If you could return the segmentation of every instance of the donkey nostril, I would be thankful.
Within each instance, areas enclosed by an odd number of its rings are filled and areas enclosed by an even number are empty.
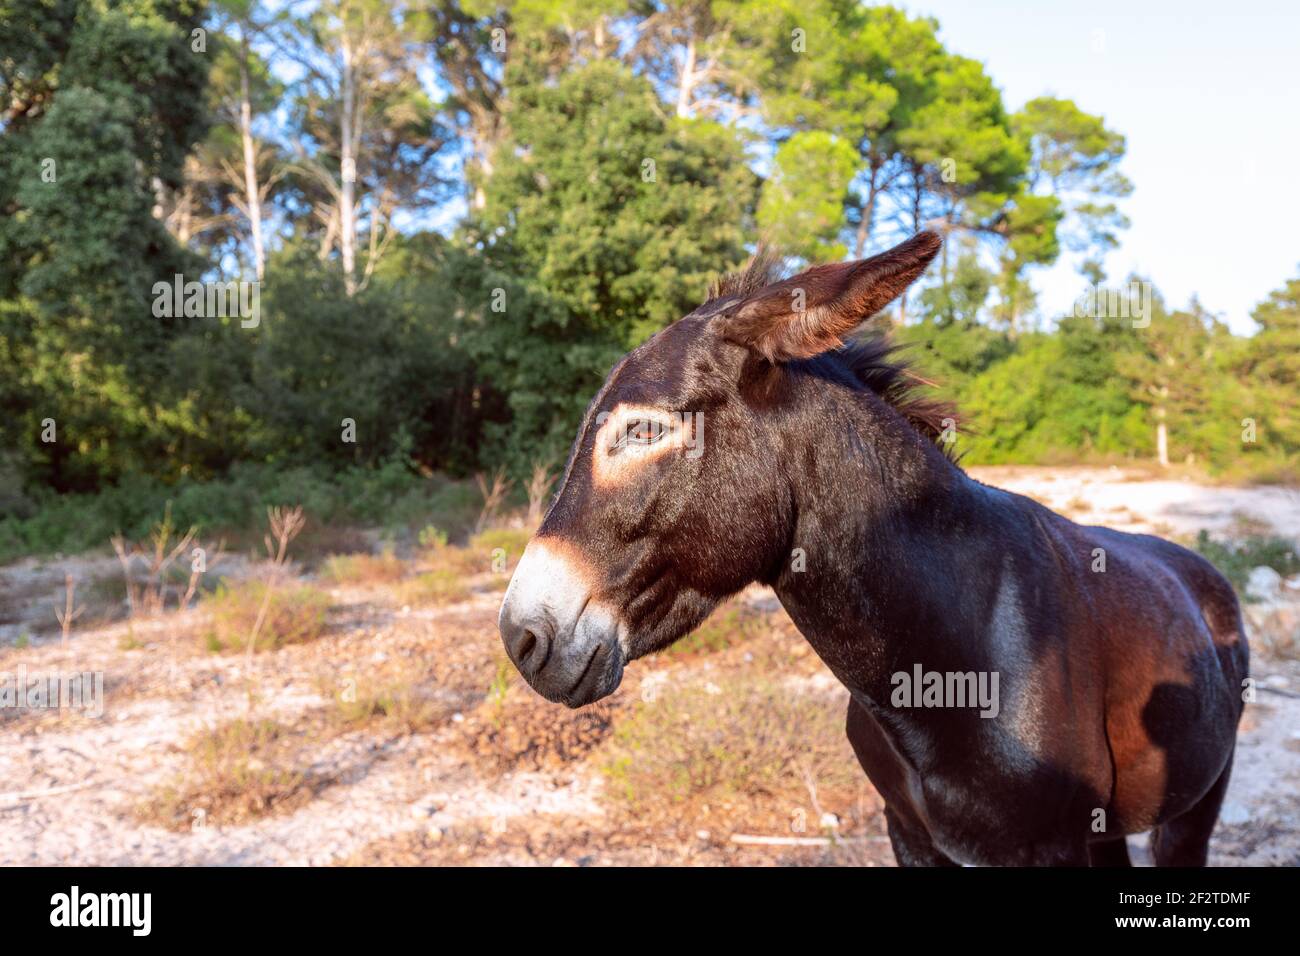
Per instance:
[[[532,630],[525,630],[517,649],[517,654],[518,658],[521,663],[526,662],[536,647],[538,642],[537,637]]]

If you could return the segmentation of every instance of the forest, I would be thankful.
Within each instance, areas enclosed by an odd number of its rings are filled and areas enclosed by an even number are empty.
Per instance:
[[[500,491],[558,471],[585,406],[619,356],[700,304],[714,278],[744,264],[761,242],[782,252],[789,267],[876,254],[923,227],[946,236],[942,257],[915,290],[871,323],[901,342],[917,374],[960,405],[957,445],[965,464],[1147,463],[1231,481],[1288,482],[1300,475],[1300,273],[1282,276],[1253,312],[1254,334],[1239,336],[1197,302],[1165,302],[1158,276],[1107,276],[1102,263],[1126,232],[1125,133],[1067,99],[1045,94],[1012,111],[983,63],[947,50],[934,20],[854,0],[274,0],[0,0],[0,556],[101,545],[114,532],[142,533],[172,501],[180,526],[235,527],[258,521],[268,504],[303,504],[315,518],[415,524],[448,480],[493,475]],[[1077,300],[1039,301],[1032,279],[1067,254],[1080,263]]]

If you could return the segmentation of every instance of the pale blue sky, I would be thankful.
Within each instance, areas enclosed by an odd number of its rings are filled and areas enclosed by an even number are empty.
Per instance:
[[[1122,206],[1133,223],[1105,264],[1112,280],[1136,271],[1150,278],[1173,306],[1185,304],[1193,292],[1238,333],[1255,329],[1248,313],[1266,294],[1300,271],[1300,243],[1296,239],[1300,203],[1300,0],[1236,0],[1230,3],[1195,0],[1113,0],[1018,2],[1007,0],[899,0],[910,13],[935,16],[947,48],[984,62],[1011,110],[1043,93],[1069,98],[1127,137],[1129,154],[1121,167],[1136,187]],[[1065,311],[1083,286],[1071,260],[1035,275],[1045,315]]]

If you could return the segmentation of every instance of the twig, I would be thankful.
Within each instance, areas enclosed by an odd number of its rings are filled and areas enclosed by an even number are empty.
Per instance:
[[[91,781],[81,783],[57,786],[39,790],[27,791],[4,794],[0,794],[0,802],[19,802],[91,788],[99,785],[99,781]]]

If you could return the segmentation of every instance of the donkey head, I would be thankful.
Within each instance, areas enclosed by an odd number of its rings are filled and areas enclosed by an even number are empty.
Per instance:
[[[789,552],[793,506],[790,487],[802,453],[791,439],[808,413],[789,384],[793,368],[842,345],[845,336],[903,292],[936,255],[941,239],[924,231],[886,253],[863,260],[814,267],[790,279],[769,283],[761,263],[722,283],[710,301],[621,359],[589,406],[553,504],[514,573],[501,609],[498,625],[509,657],[534,689],[548,699],[577,707],[611,694],[620,684],[625,663],[666,647],[698,626],[719,602],[754,580],[773,581]]]

